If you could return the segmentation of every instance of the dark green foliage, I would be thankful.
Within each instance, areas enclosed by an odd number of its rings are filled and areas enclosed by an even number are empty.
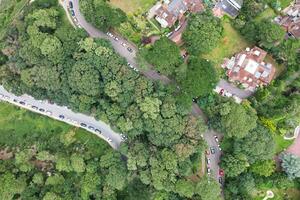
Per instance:
[[[223,32],[223,28],[220,19],[217,18],[212,15],[211,12],[205,12],[203,13],[193,14],[190,16],[188,25],[184,33],[183,34],[183,39],[185,43],[187,49],[190,54],[198,56],[200,54],[207,53],[213,49],[215,47],[216,47],[222,36]]]
[[[205,96],[210,93],[212,92],[212,91],[215,87],[218,81],[218,76],[212,63],[198,57],[191,56],[189,59],[186,74],[180,81],[182,85],[182,91],[188,95],[190,102],[192,98]]]
[[[80,9],[81,11],[84,15],[88,22],[92,24],[96,27],[103,31],[107,31],[109,28],[118,27],[119,25],[127,20],[127,16],[126,15],[121,9],[117,8],[113,8],[105,1],[107,0],[80,0]]]
[[[142,53],[143,57],[145,58],[147,62],[153,65],[156,69],[164,74],[169,75],[174,75],[175,71],[183,62],[183,60],[180,55],[180,50],[178,46],[173,42],[166,37],[162,37],[154,43],[154,45],[149,49],[145,49]]]

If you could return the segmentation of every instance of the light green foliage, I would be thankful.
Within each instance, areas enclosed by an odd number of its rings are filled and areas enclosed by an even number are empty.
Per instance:
[[[147,97],[139,103],[140,108],[143,113],[143,117],[147,119],[148,118],[155,120],[157,117],[160,111],[160,105],[163,103],[159,100],[160,99]]]
[[[59,174],[55,174],[55,175],[48,177],[45,183],[45,185],[54,185],[52,186],[57,185],[62,185],[65,181],[64,177],[63,176]]]
[[[184,180],[178,180],[176,183],[176,190],[180,196],[190,198],[193,196],[194,192],[194,185],[192,181]]]
[[[251,108],[247,109],[241,105],[232,102],[228,102],[221,105],[219,110],[221,118],[221,128],[224,132],[226,137],[231,137],[242,138],[246,136],[249,132],[251,130],[255,128],[256,124],[257,116],[255,112],[256,111]]]
[[[71,159],[70,157],[71,165],[72,167],[75,172],[80,173],[85,171],[85,165],[83,157],[77,154],[72,154]]]
[[[252,172],[261,176],[263,176],[267,177],[271,175],[275,172],[276,164],[275,166],[275,161],[273,160],[266,160],[264,161],[260,161],[256,162],[252,165],[251,165],[250,169],[251,171]]]
[[[13,199],[14,195],[19,194],[21,194],[24,189],[25,189],[26,183],[24,179],[20,178],[16,178],[13,174],[9,173],[4,173],[6,174],[1,174],[0,179],[0,186],[1,184],[0,191],[0,199]]]
[[[30,161],[30,160],[33,156],[33,154],[32,150],[28,149],[21,151],[15,154],[15,162],[17,166],[18,166],[20,170],[24,172],[28,172],[32,170],[33,169],[33,165]]]
[[[55,157],[51,154],[49,153],[51,152],[45,151],[42,151],[38,152],[38,153],[36,157],[38,160],[45,161],[51,161],[55,160]]]
[[[246,170],[249,166],[249,164],[245,155],[239,154],[241,155],[233,155],[227,154],[222,157],[221,168],[224,169],[226,177],[235,177],[239,175]]]
[[[62,200],[62,198],[56,194],[52,192],[47,192],[45,196],[44,195],[43,200]]]
[[[32,179],[32,182],[38,185],[43,185],[44,183],[44,178],[42,173],[38,173],[34,174],[34,175]]]
[[[218,183],[213,179],[209,177],[205,176],[201,178],[197,184],[195,189],[195,193],[196,193],[200,196],[202,200],[219,200],[221,199],[219,193],[220,195],[221,191]]]

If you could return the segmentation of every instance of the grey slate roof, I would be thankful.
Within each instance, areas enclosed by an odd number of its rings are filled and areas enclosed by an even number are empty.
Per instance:
[[[238,14],[240,9],[241,9],[243,2],[243,0],[221,0],[218,6],[222,8],[222,10],[228,14],[232,17],[236,17]]]

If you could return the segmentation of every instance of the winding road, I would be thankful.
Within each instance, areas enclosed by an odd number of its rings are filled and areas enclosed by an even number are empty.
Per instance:
[[[139,67],[136,61],[136,53],[138,52],[138,48],[131,44],[125,39],[118,35],[113,35],[119,38],[118,39],[117,42],[114,37],[111,37],[104,33],[100,31],[86,21],[79,9],[79,0],[72,0],[73,4],[73,9],[79,25],[92,37],[97,38],[101,38],[106,39],[110,41],[113,47],[118,54],[126,59],[128,63],[129,63],[140,71],[141,74],[154,81],[159,80],[167,84],[172,82],[172,80],[165,76],[159,73],[154,70],[144,70]],[[204,134],[204,138],[210,147],[214,147],[216,149],[216,153],[210,156],[211,160],[210,167],[212,171],[212,175],[218,182],[219,176],[218,174],[219,170],[219,165],[221,153],[218,148],[214,136],[216,135],[220,136],[221,135],[211,130]],[[204,114],[196,103],[193,103],[191,112],[193,115],[198,117],[201,116],[205,118]],[[64,3],[65,3],[64,8],[69,15],[68,8],[68,0],[65,0]],[[126,47],[130,47],[134,52],[129,52]],[[125,48],[121,43],[125,43],[126,44]]]

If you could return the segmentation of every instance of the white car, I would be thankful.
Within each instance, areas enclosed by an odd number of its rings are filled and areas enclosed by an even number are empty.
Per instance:
[[[216,142],[218,143],[219,142],[218,138],[219,137],[215,135],[214,137]]]
[[[126,47],[126,44],[122,42],[121,45],[124,47]]]
[[[52,115],[52,112],[48,110],[46,112],[47,115]]]
[[[0,98],[3,98],[5,96],[2,94],[0,94]]]
[[[211,174],[211,170],[208,166],[207,168],[207,174],[210,175]]]
[[[108,142],[112,142],[112,141],[108,136],[107,140]]]
[[[208,166],[211,162],[210,158],[207,158],[207,164]]]
[[[221,152],[222,150],[219,144],[218,143],[218,147]]]

